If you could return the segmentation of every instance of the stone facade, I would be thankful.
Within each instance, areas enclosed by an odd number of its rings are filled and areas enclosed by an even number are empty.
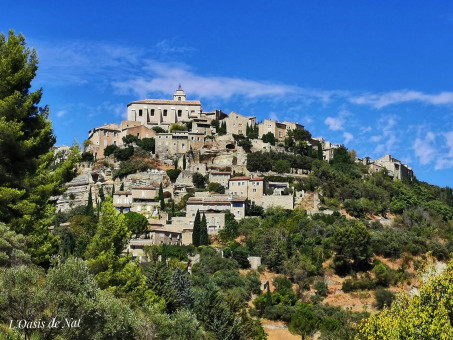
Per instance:
[[[224,120],[226,123],[227,129],[227,133],[232,134],[241,134],[245,135],[246,131],[247,125],[251,126],[255,126],[256,122],[256,117],[252,116],[244,116],[240,114],[235,112],[231,112]]]
[[[177,123],[186,123],[193,119],[201,118],[202,108],[200,101],[195,100],[191,101],[186,100],[186,95],[180,86],[173,96],[173,100],[149,99],[135,101],[128,104],[127,109],[127,114],[128,120],[139,122],[146,127],[160,126],[168,131],[171,125]]]
[[[235,219],[239,220],[245,217],[245,208],[246,198],[243,197],[231,196],[223,194],[213,194],[206,197],[192,197],[188,199],[187,203],[186,212],[186,216],[190,218],[195,218],[196,212],[199,211],[201,212],[206,211],[229,211],[235,215]]]
[[[130,191],[118,191],[113,194],[113,204],[116,209],[124,213],[129,212],[132,204],[132,192]]]
[[[218,183],[222,185],[226,188],[228,188],[228,186],[229,180],[231,176],[231,172],[219,171],[210,171],[209,176],[209,182]]]
[[[386,168],[388,173],[394,179],[413,178],[413,171],[408,165],[403,163],[397,159],[391,157],[391,155],[386,155],[374,161],[373,163],[379,166]]]
[[[204,144],[204,133],[188,132],[174,132],[172,133],[161,133],[156,135],[155,150],[156,154],[161,155],[165,154],[168,155],[184,154],[192,150],[197,150],[202,148]]]
[[[285,139],[289,130],[302,129],[305,127],[301,124],[289,122],[286,121],[282,123],[271,119],[267,119],[262,122],[258,124],[258,128],[259,138],[262,138],[262,136],[270,132],[274,135],[277,140],[282,141]]]

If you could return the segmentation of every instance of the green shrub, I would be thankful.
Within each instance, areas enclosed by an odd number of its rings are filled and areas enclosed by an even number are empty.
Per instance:
[[[383,309],[385,306],[389,307],[395,298],[395,296],[392,292],[387,289],[382,288],[378,288],[375,293],[376,305],[378,309]]]

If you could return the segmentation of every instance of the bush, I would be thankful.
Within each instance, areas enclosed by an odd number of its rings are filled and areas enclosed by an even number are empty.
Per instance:
[[[273,170],[279,173],[289,173],[291,170],[291,165],[289,161],[288,160],[280,159],[273,164]]]
[[[94,158],[93,154],[90,152],[83,152],[81,156],[81,161],[86,162],[93,162]]]
[[[211,192],[215,192],[220,194],[224,194],[225,192],[225,187],[219,183],[211,182],[208,186],[208,191]]]
[[[152,129],[157,133],[166,133],[167,131],[163,129],[163,128],[159,126],[152,127]]]
[[[206,183],[206,177],[199,173],[194,173],[192,177],[192,179],[193,183],[196,188],[204,188]]]
[[[155,151],[155,139],[153,138],[144,138],[140,140],[139,140],[137,144],[138,146],[147,151],[154,153]]]
[[[179,169],[169,169],[171,170],[167,170],[166,172],[172,183],[174,183],[178,177],[181,172],[181,170]]]
[[[387,306],[388,307],[390,306],[395,298],[395,296],[392,292],[387,289],[382,288],[378,288],[375,293],[376,305],[377,309],[382,309]]]
[[[314,285],[314,289],[316,289],[316,293],[321,296],[326,297],[328,294],[328,286],[326,282],[324,281],[317,281]]]
[[[118,146],[111,144],[113,145],[108,145],[104,150],[104,156],[107,157],[113,154],[114,154],[114,153],[118,148],[119,150]]]
[[[116,149],[113,154],[115,158],[120,161],[125,161],[129,160],[134,153],[134,148],[131,146],[126,147],[128,148]]]

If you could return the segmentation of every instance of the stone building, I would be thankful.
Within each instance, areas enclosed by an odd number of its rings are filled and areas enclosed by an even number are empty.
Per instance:
[[[186,216],[190,218],[194,218],[198,209],[200,212],[212,210],[223,211],[230,211],[235,217],[235,219],[239,220],[245,217],[245,207],[246,199],[245,197],[231,196],[223,194],[213,194],[206,197],[192,197],[188,199],[186,209]]]
[[[218,183],[222,185],[226,188],[228,188],[228,184],[231,176],[231,172],[225,171],[210,171],[209,176],[209,182]]]
[[[322,147],[323,156],[323,160],[328,162],[333,159],[334,155],[334,151],[342,146],[343,145],[337,144],[333,144],[330,142],[323,139],[325,138],[319,137],[317,137],[312,139],[320,143]]]
[[[240,114],[235,112],[231,112],[228,116],[228,117],[222,120],[226,122],[227,129],[227,133],[232,134],[241,134],[246,135],[246,131],[247,125],[250,127],[255,126],[256,122],[256,117],[254,116],[244,116]]]
[[[190,121],[201,117],[202,109],[201,102],[197,100],[186,100],[186,95],[180,86],[173,96],[173,100],[151,99],[140,100],[129,103],[127,107],[127,114],[128,120],[139,122],[146,127],[160,126],[168,131],[171,125],[177,123],[186,123]]]
[[[404,164],[399,160],[391,157],[391,155],[386,155],[374,161],[373,163],[386,169],[389,176],[393,177],[393,179],[411,178],[414,176],[413,171],[407,164]]]
[[[274,135],[277,140],[282,141],[285,139],[289,130],[304,129],[303,125],[296,123],[288,122],[286,121],[282,123],[271,119],[267,119],[262,122],[258,124],[258,134],[260,139],[262,136],[270,132]]]
[[[156,132],[142,125],[138,122],[130,121],[123,121],[119,124],[112,123],[97,127],[89,131],[89,135],[88,140],[91,142],[86,151],[92,152],[95,158],[104,158],[104,149],[109,145],[123,146],[123,142],[122,138],[128,135],[132,135],[136,136],[140,139],[145,138],[151,138],[155,136]]]
[[[173,155],[180,154],[184,154],[190,151],[197,150],[202,148],[204,144],[204,133],[181,131],[170,133],[159,133],[155,138],[156,141],[155,146],[155,151],[158,155],[162,154]]]
[[[115,208],[119,211],[123,213],[126,213],[130,211],[132,203],[132,192],[130,191],[118,191],[113,194],[113,204]]]

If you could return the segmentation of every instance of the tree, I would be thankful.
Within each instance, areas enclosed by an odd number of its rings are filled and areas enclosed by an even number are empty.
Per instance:
[[[214,182],[212,182],[208,184],[208,191],[210,192],[214,192],[222,194],[226,193],[225,192],[225,188],[222,184]]]
[[[104,152],[104,157],[107,157],[113,154],[114,154],[114,152],[118,149],[120,148],[116,145],[112,144],[105,147]]]
[[[276,139],[273,133],[272,132],[268,132],[262,136],[262,139],[264,143],[270,143],[271,145],[275,145]]]
[[[289,173],[291,170],[291,165],[289,161],[281,159],[280,159],[275,162],[273,167],[276,172],[281,173]]]
[[[197,247],[200,245],[201,226],[201,224],[200,213],[198,209],[195,218],[193,227],[192,240],[193,245]]]
[[[163,133],[167,132],[167,131],[163,129],[163,128],[159,126],[152,127],[152,129],[157,133]]]
[[[322,145],[320,142],[317,147],[317,159],[319,160],[323,160],[323,152]]]
[[[186,170],[186,156],[184,153],[183,158],[183,170]]]
[[[92,153],[90,152],[83,152],[81,156],[81,161],[86,162],[92,162],[94,161],[94,157]]]
[[[126,224],[130,232],[138,237],[144,233],[148,230],[148,221],[145,216],[142,215],[134,212],[129,212],[124,215],[126,220]]]
[[[187,126],[185,126],[175,123],[176,124],[172,124],[170,128],[170,133],[176,131],[186,131],[188,130]]]
[[[453,290],[453,261],[450,260],[445,270],[441,273],[426,273],[424,279],[420,280],[419,293],[412,295],[405,293],[399,294],[393,302],[390,308],[385,309],[378,314],[362,321],[359,325],[356,339],[453,339],[453,316],[452,312]]]
[[[166,172],[172,183],[174,183],[178,177],[181,172],[181,170],[179,169],[170,169],[166,171]]]
[[[201,174],[197,172],[193,174],[192,179],[194,186],[198,188],[204,188],[206,183],[206,177]]]
[[[175,296],[175,300],[177,308],[183,308],[189,310],[193,309],[194,303],[194,294],[192,289],[190,280],[187,274],[185,274],[179,267],[173,272],[172,282],[172,286],[176,293]]]
[[[125,161],[129,160],[134,153],[134,148],[131,146],[129,146],[125,148],[120,148],[116,149],[113,153],[115,158],[120,161]]]
[[[206,216],[203,212],[203,216],[201,220],[200,229],[200,245],[209,245],[209,238],[207,228],[207,223]]]
[[[122,138],[123,143],[126,145],[133,144],[133,143],[137,144],[139,140],[139,138],[138,137],[134,135],[128,134]]]
[[[160,202],[160,207],[162,211],[165,210],[165,203],[163,189],[163,185],[161,181],[159,188],[158,197],[158,198]]]
[[[155,139],[153,138],[143,138],[137,142],[137,145],[143,149],[150,152],[155,153]]]
[[[26,239],[22,234],[17,234],[13,231],[8,228],[4,223],[0,223],[0,267],[7,267],[16,266],[24,264],[27,264],[31,262],[30,255],[26,251]]]
[[[55,169],[50,169],[55,155],[51,149],[55,142],[51,124],[48,119],[49,111],[48,107],[38,107],[42,96],[42,89],[30,92],[31,83],[36,74],[38,61],[36,52],[26,47],[25,38],[20,34],[16,36],[11,29],[6,39],[5,34],[0,34],[0,168],[0,221],[5,223],[16,232],[24,235],[29,240],[32,259],[37,263],[48,264],[51,255],[58,250],[58,242],[49,231],[50,221],[55,208],[47,201],[50,197],[60,194],[63,190],[61,184],[70,180],[74,176],[73,166],[80,158],[80,152],[77,145],[72,148],[68,158]]]
[[[93,216],[94,214],[94,209],[92,196],[92,192],[91,187],[90,187],[88,199],[87,204],[85,210],[85,215],[89,216]]]
[[[99,194],[98,194],[101,201],[101,204],[105,199],[104,187],[101,184],[101,187],[99,189]]]
[[[311,336],[317,328],[320,321],[319,319],[313,312],[311,305],[304,304],[300,304],[298,310],[292,315],[291,320],[288,327],[291,333],[301,335],[302,339],[305,339],[306,336]]]
[[[352,221],[346,226],[337,228],[332,238],[332,243],[333,249],[337,252],[334,258],[334,263],[338,271],[343,273],[349,271],[353,267],[356,269],[360,269],[365,265],[367,265],[371,255],[371,240],[370,233],[362,222],[358,221]]]
[[[122,182],[119,189],[120,192],[124,191],[124,182]]]

